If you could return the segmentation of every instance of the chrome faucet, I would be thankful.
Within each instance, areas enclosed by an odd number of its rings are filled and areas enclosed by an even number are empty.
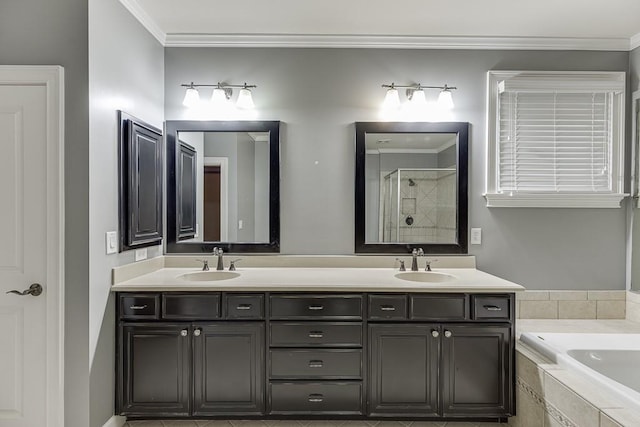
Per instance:
[[[224,251],[220,248],[214,247],[213,251],[213,255],[218,257],[216,270],[220,271],[224,270],[223,259],[223,255]]]
[[[426,271],[432,271],[431,267],[431,263],[439,260],[435,259],[432,259],[430,260],[426,260],[425,272]]]
[[[424,256],[424,252],[422,248],[414,248],[412,252],[412,262],[411,271],[418,271],[417,258],[419,256]]]
[[[406,271],[405,265],[405,261],[399,258],[396,258],[397,262],[398,260],[400,264],[399,271],[403,272]]]

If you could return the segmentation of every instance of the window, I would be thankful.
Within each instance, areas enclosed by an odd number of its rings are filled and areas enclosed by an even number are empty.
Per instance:
[[[622,199],[626,196],[623,192],[624,110],[625,72],[536,72],[490,71],[488,75],[488,139],[489,143],[487,189],[485,196],[489,207],[619,207]]]

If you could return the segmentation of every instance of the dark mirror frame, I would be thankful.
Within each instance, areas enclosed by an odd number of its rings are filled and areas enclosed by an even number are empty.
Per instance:
[[[280,121],[198,121],[170,120],[165,122],[166,153],[167,171],[166,197],[167,203],[167,216],[166,253],[196,254],[203,253],[211,253],[214,247],[218,247],[229,253],[275,253],[280,252],[280,190],[279,186],[280,174]],[[269,132],[269,242],[188,242],[178,241],[177,230],[176,166],[178,155],[177,146],[179,132]]]
[[[469,123],[465,122],[439,122],[435,123],[423,122],[356,122],[356,157],[355,180],[355,253],[397,254],[404,253],[410,253],[415,248],[422,248],[426,254],[466,254],[468,240],[468,145]],[[457,217],[456,221],[457,231],[457,243],[451,244],[417,243],[365,243],[365,232],[366,205],[365,196],[365,171],[366,149],[365,135],[370,133],[457,133]]]

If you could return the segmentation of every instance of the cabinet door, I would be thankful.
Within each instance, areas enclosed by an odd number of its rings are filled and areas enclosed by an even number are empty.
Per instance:
[[[162,134],[160,130],[138,119],[123,112],[119,112],[120,128],[119,132],[120,156],[119,162],[120,174],[119,209],[120,221],[120,251],[149,246],[157,245],[161,242],[163,225],[162,213],[163,201],[162,193],[163,175],[163,163]]]
[[[244,323],[222,322],[216,323],[195,325],[193,342],[194,354],[194,404],[193,415],[199,416],[216,415],[258,415],[264,413],[264,380],[264,323]]]
[[[197,154],[194,148],[183,142],[180,142],[177,164],[177,181],[176,185],[177,195],[177,215],[178,240],[190,239],[194,237],[196,232],[196,184],[197,164],[196,159]]]
[[[421,324],[417,325],[400,324],[388,325],[379,325],[369,325],[370,364],[369,403],[368,413],[372,416],[387,416],[433,417],[438,415],[438,359],[440,338],[431,334],[438,331],[438,326]]]
[[[471,416],[504,417],[512,414],[513,406],[513,391],[511,385],[513,381],[513,365],[511,343],[511,327],[507,325],[443,325],[442,344],[443,406],[443,417]]]
[[[123,323],[121,327],[119,360],[118,391],[119,414],[124,415],[168,416],[188,416],[190,412],[189,402],[190,372],[190,339],[188,326],[177,324],[143,324]]]

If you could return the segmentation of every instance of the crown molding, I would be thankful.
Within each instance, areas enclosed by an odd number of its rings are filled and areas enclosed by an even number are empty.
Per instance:
[[[138,2],[137,0],[120,0],[121,4],[144,26],[151,35],[155,37],[162,46],[166,46],[166,34],[158,25],[147,13]]]
[[[165,47],[263,47],[300,48],[374,48],[397,49],[442,49],[509,50],[589,50],[628,51],[630,44],[629,38],[558,38],[536,37],[458,37],[412,36],[354,35],[313,35],[291,34],[176,34],[168,33],[165,42]]]
[[[633,50],[639,47],[640,47],[640,33],[638,33],[631,37],[630,42],[630,50]]]

